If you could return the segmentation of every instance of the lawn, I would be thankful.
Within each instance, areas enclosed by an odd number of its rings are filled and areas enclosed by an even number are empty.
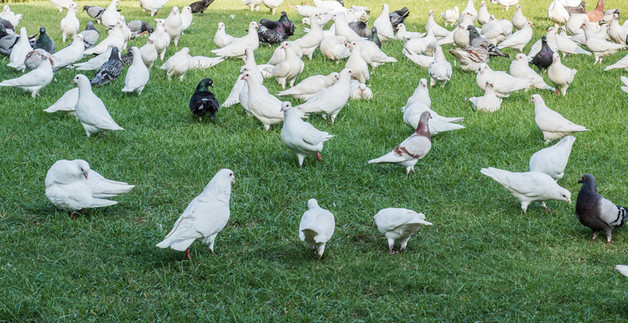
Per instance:
[[[0,321],[411,321],[619,321],[628,317],[627,279],[614,271],[614,264],[628,264],[628,231],[617,229],[609,246],[603,237],[591,243],[591,231],[576,220],[573,205],[550,200],[551,213],[532,203],[525,217],[516,198],[478,170],[488,166],[526,172],[530,155],[545,147],[529,98],[541,93],[548,106],[591,131],[578,134],[561,186],[571,191],[574,204],[583,172],[596,175],[600,193],[620,205],[628,204],[627,119],[628,95],[620,90],[620,69],[603,73],[603,68],[627,54],[626,50],[606,58],[600,66],[589,56],[567,56],[562,63],[579,71],[565,98],[540,89],[516,93],[503,101],[501,110],[493,113],[473,112],[468,98],[481,95],[473,74],[454,66],[452,82],[431,89],[432,108],[442,115],[464,117],[465,129],[433,136],[431,152],[416,164],[417,175],[406,178],[401,165],[367,165],[368,160],[383,155],[413,132],[402,121],[401,107],[427,73],[401,55],[402,41],[384,43],[383,50],[399,62],[371,69],[372,101],[349,101],[332,125],[316,114],[308,119],[315,126],[336,136],[325,144],[322,163],[310,155],[300,169],[295,155],[280,142],[281,124],[269,132],[238,105],[220,110],[214,123],[198,122],[187,106],[196,84],[204,77],[212,77],[219,102],[227,98],[243,61],[230,59],[210,69],[189,71],[183,80],[168,80],[157,61],[141,97],[122,94],[125,73],[113,83],[94,89],[123,130],[88,138],[75,117],[42,112],[73,86],[74,70],[61,70],[36,99],[18,88],[0,88],[0,291]],[[156,248],[188,204],[221,167],[233,169],[236,180],[231,197],[231,219],[216,240],[216,256],[198,242],[191,247],[192,261],[180,261],[184,253]],[[56,160],[81,158],[104,177],[137,185],[130,193],[118,197],[116,206],[87,210],[75,219],[49,202],[44,193],[45,173]],[[243,36],[249,22],[271,17],[266,7],[252,13],[237,0],[216,0],[179,40],[179,48],[190,47],[192,55],[210,56],[217,24],[223,20],[230,35]],[[405,254],[388,255],[386,240],[374,226],[372,216],[385,207],[403,207],[424,213],[433,226],[424,228],[410,240]],[[336,216],[336,230],[320,262],[298,238],[297,229],[308,199],[315,198]],[[61,49],[59,22],[64,16],[47,1],[11,4],[12,11],[25,15],[21,25],[33,35],[42,24]],[[467,1],[394,1],[388,1],[392,10],[409,6],[408,31],[423,31],[428,9],[435,9],[438,24],[441,12],[456,5],[462,9]],[[552,24],[545,11],[550,1],[522,0],[525,15],[535,24],[534,41]],[[299,78],[341,70],[345,64],[329,61],[317,51]],[[122,1],[119,7],[128,19],[152,20],[135,1]],[[345,1],[345,5],[362,4],[372,8],[371,22],[380,14],[379,1]],[[268,61],[275,47],[261,46],[255,57],[259,65]],[[0,66],[1,80],[19,76],[4,60]],[[291,7],[298,1],[288,0],[281,7],[295,23],[301,19]],[[510,59],[493,58],[489,65],[495,70],[508,70]],[[489,3],[490,12],[509,19],[514,12]],[[606,7],[628,12],[628,2],[609,0]],[[181,8],[189,2],[171,0],[158,15],[163,18],[175,4]],[[271,94],[281,90],[275,79],[264,81]],[[90,19],[84,12],[78,13],[82,27]],[[146,37],[130,41],[130,45],[144,45]],[[298,22],[295,38],[305,34]],[[172,44],[165,57],[177,52]],[[96,1],[88,4],[106,6],[108,2]],[[517,51],[505,49],[513,58]]]

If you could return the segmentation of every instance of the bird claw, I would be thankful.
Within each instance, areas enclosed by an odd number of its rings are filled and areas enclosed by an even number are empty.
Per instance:
[[[322,161],[323,160],[321,155],[320,152],[317,152],[316,157],[317,155],[317,160]]]

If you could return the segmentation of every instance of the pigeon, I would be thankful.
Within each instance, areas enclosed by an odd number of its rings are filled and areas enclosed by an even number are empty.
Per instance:
[[[70,0],[50,0],[54,7],[61,12],[64,10],[62,9],[68,9],[72,4],[76,4],[74,1]]]
[[[601,196],[597,191],[597,186],[595,177],[590,174],[584,174],[578,183],[582,183],[576,202],[576,207],[575,212],[580,223],[588,227],[594,231],[592,241],[598,237],[600,231],[604,231],[607,239],[607,244],[611,244],[612,230],[617,227],[621,227],[628,217],[628,209],[617,205]]]
[[[76,70],[95,70],[95,71],[99,70],[102,65],[109,60],[113,46],[114,45],[109,45],[106,51],[92,58],[86,62],[76,63],[73,65]]]
[[[118,47],[113,47],[108,61],[103,64],[99,69],[95,75],[89,83],[93,86],[101,86],[111,82],[115,80],[121,73],[123,68],[123,64],[119,56]]]
[[[40,29],[39,35],[35,42],[33,49],[41,48],[51,54],[53,54],[55,50],[55,44],[53,40],[47,35],[45,27],[41,26]]]
[[[329,10],[326,9],[313,6],[305,5],[298,5],[294,6],[294,8],[297,12],[300,15],[304,17],[311,17],[317,14],[321,15],[326,14]]]
[[[452,73],[452,68],[451,64],[447,61],[441,47],[438,45],[433,45],[434,49],[434,59],[428,66],[428,73],[431,79],[430,83],[430,87],[433,87],[436,83],[441,82],[443,87],[450,80]]]
[[[89,208],[104,207],[117,204],[119,202],[108,199],[133,190],[134,186],[126,183],[107,179],[100,174],[90,168],[90,166],[85,160],[79,159],[74,160],[59,160],[55,162],[47,172],[45,180],[45,194],[52,204],[71,213]]]
[[[77,8],[76,4],[72,4],[67,10],[67,14],[62,20],[61,18],[60,27],[62,34],[62,42],[66,43],[65,42],[68,37],[73,38],[73,36],[77,34],[79,30],[80,26],[80,22],[76,16],[76,8]]]
[[[345,69],[350,69],[352,73],[352,78],[356,79],[361,83],[366,83],[370,78],[368,66],[361,53],[361,48],[360,44],[356,42],[352,42],[351,44],[347,45],[351,51],[351,54],[346,62]]]
[[[403,110],[413,104],[419,102],[425,105],[429,108],[431,107],[431,99],[429,95],[429,90],[427,86],[427,80],[424,78],[422,78],[411,96],[408,98],[405,106],[400,108]]]
[[[533,70],[529,66],[528,62],[528,58],[524,53],[519,53],[511,63],[509,71],[511,75],[517,78],[522,79],[528,80],[534,88],[549,90],[553,92],[556,90],[552,87],[545,83],[543,77],[538,74]]]
[[[563,116],[547,107],[542,97],[535,93],[531,98],[530,103],[534,103],[535,113],[535,121],[540,130],[542,131],[546,145],[552,140],[560,139],[576,132],[589,131],[584,127],[576,124],[564,118]]]
[[[414,167],[418,160],[426,156],[431,148],[431,141],[430,132],[428,126],[428,122],[431,117],[429,112],[425,111],[421,115],[416,131],[402,142],[390,152],[378,158],[367,161],[370,164],[395,163],[406,167],[406,179],[411,171],[416,174]]]
[[[441,132],[452,131],[465,128],[465,127],[456,123],[463,120],[463,118],[445,117],[439,115],[424,104],[420,102],[414,102],[414,103],[403,108],[402,107],[403,115],[403,120],[406,125],[414,130],[416,130],[420,121],[421,117],[424,112],[429,112],[431,117],[428,123],[428,127],[430,135],[435,135]]]
[[[590,23],[585,22],[581,26],[585,33],[586,37],[586,45],[593,54],[595,58],[594,64],[601,63],[604,56],[612,55],[622,49],[628,49],[628,45],[624,42],[623,44],[618,44],[610,42],[602,38],[598,38],[594,33],[593,28]]]
[[[96,96],[92,90],[91,85],[87,77],[81,74],[77,74],[72,82],[78,84],[79,94],[75,110],[76,116],[83,126],[88,137],[95,133],[111,130],[125,130],[117,124],[110,115],[102,100]]]
[[[281,139],[284,144],[297,155],[299,167],[302,167],[304,159],[306,155],[316,153],[317,159],[322,160],[321,152],[323,148],[323,143],[335,136],[317,129],[309,123],[302,120],[301,115],[288,101],[284,101],[281,106],[281,110],[284,114],[284,124],[281,133]]]
[[[149,40],[152,40],[155,48],[161,60],[163,61],[167,47],[169,46],[171,38],[169,34],[165,30],[165,21],[162,19],[155,19],[156,23],[156,27],[155,32],[150,35]]]
[[[534,27],[532,22],[528,21],[524,27],[516,32],[512,34],[498,45],[498,49],[508,48],[512,48],[517,49],[522,53],[524,47],[528,44],[532,37],[533,32],[532,28]]]
[[[495,71],[485,64],[481,64],[476,77],[476,83],[483,91],[485,88],[486,81],[489,80],[493,83],[496,95],[501,98],[508,97],[511,93],[525,89],[527,89],[532,86],[532,82],[530,80],[517,78],[502,71]]]
[[[259,41],[263,43],[272,44],[280,43],[284,41],[288,37],[285,32],[284,28],[281,22],[276,21],[272,21],[268,19],[261,19],[259,23],[259,28],[257,32],[258,33]]]
[[[247,35],[243,37],[238,39],[234,39],[230,44],[222,48],[211,50],[211,51],[218,56],[233,57],[244,57],[246,49],[250,49],[254,51],[258,49],[259,45],[259,39],[258,34],[256,30],[260,26],[253,20],[249,25],[248,31]]]
[[[128,69],[125,79],[125,87],[120,91],[125,92],[138,92],[138,97],[149,80],[150,75],[149,70],[142,60],[140,49],[133,45],[130,50],[133,55],[133,61],[131,65]]]
[[[616,265],[615,269],[620,273],[623,275],[628,277],[628,266],[626,265]]]
[[[65,94],[49,107],[43,111],[50,113],[59,111],[68,113],[75,116],[75,107],[78,100],[78,95],[79,91],[78,88],[73,88],[64,93]]]
[[[425,27],[426,32],[430,32],[431,31],[436,38],[440,39],[448,36],[452,33],[450,31],[439,25],[435,22],[434,15],[434,11],[429,9],[428,14],[428,18]]]
[[[207,10],[208,6],[212,4],[215,0],[200,0],[202,1],[197,1],[190,4],[190,6],[192,13],[196,13],[198,15],[204,15],[204,11]]]
[[[575,6],[569,6],[565,5],[563,6],[567,12],[571,15],[576,14],[586,14],[586,9],[585,5],[586,5],[585,1],[581,1],[579,5]]]
[[[589,51],[582,49],[579,44],[569,38],[566,34],[566,30],[564,26],[561,26],[560,30],[560,34],[557,34],[556,38],[557,40],[558,50],[563,53],[563,58],[568,54],[583,54],[588,56],[593,55]]]
[[[142,8],[143,12],[149,11],[151,15],[151,17],[158,14],[158,11],[170,0],[140,0],[140,7]]]
[[[272,67],[263,68],[263,74],[270,73],[265,75],[274,77],[284,90],[287,81],[291,87],[293,86],[297,76],[303,71],[304,64],[294,51],[293,45],[288,42],[285,42],[279,47],[285,50],[285,59],[279,64]]]
[[[403,24],[398,24],[396,28],[397,32],[395,36],[396,39],[405,41],[408,40],[415,38],[420,38],[425,36],[425,34],[423,33],[415,32],[411,32],[407,31],[405,24],[401,23]]]
[[[387,4],[382,4],[382,11],[379,17],[373,22],[373,26],[377,28],[378,37],[379,37],[381,41],[386,41],[390,39],[394,39],[393,25],[392,24],[389,15],[389,8]],[[347,39],[353,41],[356,39]],[[403,20],[399,21],[403,23]]]
[[[477,47],[482,46],[483,42],[487,41],[487,49],[490,56],[495,56],[510,57],[508,54],[500,52],[498,48],[489,41],[482,37],[480,35],[476,28],[472,25],[467,25],[467,29],[469,32],[469,46]]]
[[[552,58],[554,53],[547,43],[547,38],[548,37],[544,36],[541,38],[542,42],[542,47],[540,51],[532,58],[532,63],[538,68],[541,73],[543,70],[548,68],[552,63]]]
[[[391,12],[389,15],[389,19],[392,25],[393,29],[397,29],[395,28],[400,24],[404,23],[405,19],[409,16],[410,13],[408,8],[406,7],[402,7],[404,8]]]
[[[213,80],[209,78],[205,78],[199,82],[193,94],[190,99],[189,106],[192,113],[198,117],[200,122],[207,114],[209,116],[210,122],[213,122],[216,113],[217,113],[219,106],[219,102],[211,91],[209,91],[208,86],[211,86],[213,89]]]
[[[460,15],[459,14],[459,9],[456,5],[451,9],[449,9],[442,13],[441,16],[445,22],[445,26],[452,25],[457,21]]]
[[[99,37],[99,33],[94,26],[94,23],[90,21],[90,22],[87,23],[85,30],[79,33],[83,37],[83,41],[85,46],[85,49],[93,47],[98,41]]]
[[[269,93],[255,74],[248,71],[242,75],[241,79],[245,80],[248,88],[248,101],[247,105],[248,109],[244,108],[263,123],[266,131],[270,131],[271,126],[283,121],[284,115],[281,111],[281,101]],[[240,97],[240,102],[243,102],[242,97]]]
[[[314,15],[315,19],[311,23],[311,27],[309,32],[302,37],[294,41],[296,45],[300,47],[304,55],[308,56],[311,61],[313,52],[318,48],[322,41],[324,37],[323,30],[318,21],[318,15]]]
[[[356,100],[368,100],[372,99],[373,95],[373,93],[371,89],[367,87],[365,83],[359,83],[359,82],[355,80],[351,80],[351,93],[350,98]]]
[[[178,41],[183,31],[183,24],[180,13],[178,7],[174,6],[170,13],[166,18],[164,22],[165,23],[164,28],[169,35],[171,39],[174,43],[176,48],[178,45]]]
[[[217,234],[221,232],[228,222],[230,214],[229,202],[231,193],[231,187],[235,182],[234,172],[229,169],[220,169],[204,189],[202,193],[192,200],[183,213],[175,223],[173,228],[163,241],[156,245],[158,248],[171,248],[178,251],[185,251],[187,259],[191,260],[189,251],[189,247],[194,241],[198,239],[209,246],[210,252],[214,255],[214,244]]]
[[[371,29],[371,37],[368,39],[373,42],[374,42],[380,49],[382,45],[377,32],[377,29],[374,25]]]
[[[552,83],[553,82],[556,87],[556,93],[559,94],[559,89],[563,96],[565,96],[567,89],[574,79],[577,72],[577,69],[572,69],[562,64],[560,57],[558,53],[554,53],[553,58],[553,62],[548,71],[548,77]]]
[[[528,20],[523,14],[521,5],[516,5],[516,10],[511,20],[513,27],[517,29],[518,30],[522,29],[526,25]]]
[[[215,45],[219,48],[222,48],[228,45],[235,39],[233,36],[226,34],[225,28],[225,24],[223,22],[219,22],[218,27],[213,40]]]
[[[27,54],[24,60],[24,64],[26,68],[26,70],[31,71],[37,68],[43,62],[46,58],[47,60],[50,55],[48,52],[40,48],[36,49],[34,49]]]
[[[506,39],[507,36],[512,33],[513,26],[511,22],[507,20],[503,19],[496,19],[495,16],[490,16],[490,19],[482,26],[481,31],[482,38],[487,40],[492,43],[496,44]]]
[[[225,58],[223,57],[215,57],[195,56],[191,56],[189,59],[190,64],[189,69],[206,69],[217,65],[225,60]]]
[[[488,51],[489,42],[485,40],[477,46],[468,46],[465,50],[455,49],[450,49],[449,52],[460,63],[460,67],[464,70],[477,72],[481,66],[489,61],[490,55]]]
[[[412,210],[401,208],[386,208],[379,211],[374,217],[374,221],[378,229],[387,239],[388,243],[389,253],[393,254],[393,248],[395,241],[401,239],[401,243],[399,253],[403,253],[407,247],[407,243],[411,235],[424,225],[432,225],[432,223],[425,221],[425,215],[422,213],[418,213]]]
[[[477,22],[482,26],[489,22],[491,14],[488,11],[486,1],[482,1],[479,10],[478,8],[477,18]]]
[[[45,54],[45,57],[37,68],[17,78],[1,81],[0,86],[7,86],[18,87],[26,91],[30,91],[33,98],[37,95],[40,90],[51,82],[53,78],[52,60],[49,54]]]
[[[94,6],[84,5],[83,7],[83,11],[86,11],[89,16],[94,19],[99,23],[100,23],[101,17],[105,10],[105,8],[98,6]]]
[[[628,30],[624,30],[624,29],[619,23],[619,15],[617,14],[613,14],[611,22],[609,26],[608,33],[609,36],[612,41],[619,44],[626,44],[627,40]]]
[[[529,163],[529,170],[532,172],[540,172],[549,175],[557,181],[563,178],[565,169],[570,155],[573,144],[577,138],[570,135],[563,138],[553,146],[539,150],[531,156]]]
[[[243,4],[249,6],[251,13],[254,9],[257,11],[259,11],[259,7],[263,4],[263,0],[242,0]]]
[[[540,201],[542,206],[549,212],[552,211],[546,206],[545,201],[552,200],[559,200],[566,201],[571,205],[571,195],[568,190],[559,186],[553,178],[546,174],[538,172],[512,172],[505,170],[490,167],[481,169],[481,173],[492,178],[499,183],[515,197],[521,202],[521,208],[524,214],[527,215],[527,208],[530,203],[536,201]]]
[[[452,36],[455,45],[460,49],[467,49],[468,46],[469,48],[469,32],[466,28],[466,26],[461,25],[457,25],[459,26],[453,31]],[[486,54],[488,57],[488,52]],[[488,44],[487,42],[487,46],[488,48]]]
[[[106,51],[109,45],[112,45],[118,48],[119,51],[126,47],[127,42],[124,37],[125,37],[123,28],[124,24],[120,19],[116,24],[112,30],[110,30],[106,38],[101,41],[101,42],[90,48],[85,50],[84,55],[97,55],[101,54]]]
[[[283,91],[277,92],[277,96],[287,96],[303,100],[308,100],[313,96],[317,94],[326,88],[334,84],[339,78],[339,73],[333,72],[327,75],[317,75],[311,76],[303,80],[295,86]]]
[[[478,110],[488,112],[493,112],[499,110],[502,102],[502,98],[497,97],[494,88],[494,83],[487,79],[485,89],[485,94],[481,97],[473,97],[468,100],[473,103],[473,111]]]
[[[181,10],[182,29],[182,33],[189,28],[192,23],[193,18],[193,14],[190,7],[188,6],[184,6]]]
[[[276,10],[283,2],[283,0],[263,0],[263,4],[268,8],[270,9],[271,15],[275,15],[274,14]]]
[[[190,67],[190,57],[189,53],[190,49],[188,47],[184,47],[183,49],[177,52],[166,61],[160,68],[167,73],[168,80],[171,80],[172,76],[178,75],[181,82]]]
[[[367,38],[371,37],[372,33],[371,29],[368,26],[365,22],[359,21],[353,21],[348,24],[350,28],[356,32],[360,37]]]
[[[622,76],[621,79],[622,83],[623,81],[623,86],[621,88],[624,92],[628,93],[628,77]]]
[[[112,29],[117,23],[120,19],[121,15],[118,11],[117,6],[119,4],[119,0],[111,0],[110,4],[108,6],[103,13],[101,17],[101,23],[108,29]]]
[[[147,33],[151,35],[154,31],[154,27],[150,24],[144,21],[140,20],[132,20],[126,24],[129,29],[131,33],[130,35],[131,39],[141,36]]]
[[[549,19],[555,23],[555,28],[557,28],[561,25],[565,24],[570,17],[569,12],[565,8],[561,0],[554,0],[550,5],[548,9],[548,15]]]
[[[322,40],[319,47],[321,52],[325,57],[329,59],[338,61],[345,58],[349,57],[351,53],[349,49],[345,46],[345,38],[341,36],[325,36]]]
[[[157,59],[158,58],[158,54],[154,44],[154,40],[148,39],[145,45],[139,48],[141,54],[142,60],[147,67],[147,68],[151,69],[154,63]]]
[[[504,10],[508,10],[510,6],[514,6],[515,5],[520,1],[518,0],[490,0],[492,3],[499,4],[505,7]]]
[[[601,20],[604,16],[604,10],[605,0],[598,0],[597,3],[596,7],[594,10],[590,11],[586,14],[588,17],[590,22],[595,23],[596,23]]]
[[[23,72],[26,67],[24,63],[27,54],[33,50],[28,39],[27,30],[24,26],[20,30],[20,36],[18,41],[13,47],[9,56],[10,60],[9,64],[6,65]]]
[[[299,237],[301,241],[305,241],[317,256],[318,261],[322,258],[327,242],[333,235],[335,227],[335,222],[334,215],[329,211],[320,207],[316,199],[309,199],[307,203],[308,209],[302,216],[299,226]]]
[[[340,110],[345,106],[350,96],[351,88],[351,83],[350,83],[352,72],[350,69],[344,68],[339,74],[339,79],[331,86],[323,90],[309,99],[304,103],[296,107],[298,109],[306,113],[322,113],[329,117],[328,122],[333,123]]]
[[[394,63],[398,61],[393,57],[389,56],[385,53],[373,42],[366,40],[356,42],[352,42],[351,46],[353,47],[359,44],[360,48],[360,53],[365,62],[370,66],[374,68],[378,66],[382,65],[386,63]]]
[[[82,59],[85,47],[84,42],[83,36],[79,34],[76,34],[72,43],[68,46],[60,50],[52,55],[53,67],[55,71],[64,67],[69,66],[77,62]]]

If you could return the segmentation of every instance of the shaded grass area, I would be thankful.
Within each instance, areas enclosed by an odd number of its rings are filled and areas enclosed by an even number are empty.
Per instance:
[[[400,61],[371,70],[372,101],[349,101],[332,126],[317,115],[308,120],[315,126],[337,136],[326,143],[321,164],[309,156],[300,170],[295,156],[280,143],[280,126],[267,133],[256,119],[246,116],[239,106],[220,110],[215,124],[198,123],[186,107],[195,86],[203,77],[212,77],[219,101],[226,99],[242,62],[231,59],[211,69],[189,71],[183,82],[167,80],[164,72],[153,67],[151,78],[141,97],[123,95],[124,75],[111,84],[94,90],[125,131],[88,138],[74,117],[41,112],[71,87],[75,71],[61,70],[36,100],[20,89],[0,88],[0,131],[0,197],[0,318],[7,320],[276,320],[431,320],[492,321],[515,320],[622,320],[627,314],[625,280],[612,270],[615,264],[626,263],[627,238],[622,229],[613,236],[613,243],[589,242],[591,231],[577,222],[572,206],[554,200],[547,205],[555,212],[548,214],[534,203],[524,217],[516,200],[496,183],[479,173],[480,168],[490,166],[517,171],[527,170],[528,157],[545,145],[533,118],[532,94],[541,93],[548,106],[592,131],[578,134],[565,175],[559,184],[571,191],[574,202],[581,173],[588,172],[597,176],[599,192],[619,204],[626,204],[626,94],[619,91],[621,71],[602,72],[603,65],[592,65],[593,57],[569,56],[562,63],[579,70],[566,98],[539,90],[517,93],[505,100],[500,111],[490,114],[472,112],[469,97],[481,95],[473,75],[455,67],[451,83],[431,90],[433,109],[445,116],[464,116],[466,129],[434,136],[432,151],[416,165],[418,175],[405,179],[402,167],[391,165],[367,165],[365,161],[386,153],[412,132],[402,123],[400,108],[426,73],[403,57],[401,42],[384,43],[383,50]],[[219,168],[230,167],[235,174],[229,226],[217,237],[215,257],[201,244],[192,245],[192,261],[181,262],[182,253],[154,248],[186,206],[201,190]],[[76,221],[50,204],[44,194],[44,176],[55,160],[81,158],[106,177],[136,184],[135,190],[116,199],[119,205],[86,211]],[[190,46],[192,55],[210,55],[217,23],[224,20],[229,34],[243,36],[248,22],[270,16],[265,9],[252,13],[237,1],[217,0],[180,40],[180,47]],[[423,213],[436,225],[420,230],[403,255],[387,255],[386,242],[373,225],[372,215],[384,207],[406,207]],[[307,199],[314,197],[336,216],[336,231],[321,262],[316,262],[296,233]],[[44,23],[60,49],[62,45],[58,24],[62,17],[47,1],[11,5],[31,34]],[[407,29],[421,31],[431,7],[437,14],[463,1],[390,1],[391,9],[407,6],[412,10]],[[329,62],[318,51],[299,78],[341,70],[345,63]],[[535,23],[535,40],[549,23],[543,3],[525,3],[523,13]],[[133,1],[123,1],[120,6],[127,19],[149,19]],[[263,46],[256,53],[257,63],[265,63],[272,56],[273,47]],[[489,63],[494,70],[507,70],[511,61],[497,58]],[[1,80],[20,75],[5,65],[0,66]],[[514,13],[489,4],[490,12],[509,17]],[[373,11],[372,20],[381,12],[376,1],[364,1]],[[172,6],[188,4],[171,0],[158,16],[164,17]],[[273,79],[264,82],[272,94],[281,89]],[[625,51],[604,59],[609,64],[624,56]],[[628,13],[626,3],[607,3]],[[282,6],[296,22],[296,11]],[[142,46],[146,39],[137,39],[130,44]],[[83,26],[87,20],[85,13],[78,14]],[[296,36],[304,34],[299,23]],[[167,58],[177,50],[169,48]]]

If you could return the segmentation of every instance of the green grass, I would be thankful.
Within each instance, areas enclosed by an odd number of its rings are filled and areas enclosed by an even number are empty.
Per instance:
[[[453,81],[430,91],[434,109],[444,116],[464,116],[466,129],[434,136],[432,151],[416,165],[418,174],[406,180],[402,166],[365,164],[368,160],[386,153],[412,132],[403,123],[400,108],[427,72],[403,58],[401,42],[389,42],[382,49],[399,60],[371,71],[372,101],[349,101],[332,126],[316,115],[308,120],[315,126],[337,136],[326,143],[322,163],[309,156],[300,170],[295,156],[281,144],[279,126],[269,133],[238,106],[219,110],[215,124],[200,123],[189,113],[188,100],[199,80],[211,76],[220,102],[227,97],[242,61],[231,60],[207,70],[189,71],[182,82],[168,80],[156,66],[141,97],[123,95],[124,75],[111,84],[95,89],[124,131],[88,138],[74,117],[41,112],[68,90],[75,71],[61,70],[36,100],[20,89],[0,88],[0,246],[0,319],[11,321],[221,321],[407,321],[411,320],[464,321],[620,321],[627,316],[626,278],[613,271],[614,264],[628,263],[628,232],[617,229],[611,245],[590,241],[591,231],[577,222],[572,204],[550,201],[551,215],[534,203],[524,217],[517,200],[478,170],[488,166],[525,172],[530,155],[544,147],[542,135],[534,123],[530,95],[540,93],[550,107],[592,131],[578,134],[564,178],[558,183],[571,191],[574,203],[582,173],[595,174],[601,193],[618,204],[627,204],[626,119],[627,95],[619,89],[621,71],[602,72],[603,67],[626,55],[626,51],[606,58],[603,65],[592,65],[593,57],[569,56],[562,63],[579,70],[566,98],[537,90],[513,94],[496,113],[473,113],[468,97],[481,95],[473,75],[454,67]],[[155,248],[190,201],[197,195],[216,172],[226,166],[235,172],[229,224],[216,240],[216,257],[198,242],[192,246],[192,261],[180,261],[182,253]],[[118,205],[86,211],[75,220],[50,204],[44,193],[44,177],[55,160],[83,158],[103,176],[137,185],[130,193],[116,198]],[[217,23],[224,20],[229,34],[242,36],[248,22],[270,16],[266,9],[251,13],[237,1],[217,0],[180,40],[179,47],[190,46],[192,55],[210,55]],[[433,226],[422,229],[409,243],[405,255],[388,255],[385,238],[374,228],[372,216],[385,207],[406,207],[424,213]],[[313,197],[336,215],[336,231],[320,263],[298,238],[297,229],[308,199]],[[14,12],[24,14],[22,23],[32,34],[44,24],[59,48],[63,47],[57,25],[62,17],[48,1],[10,5]],[[437,14],[457,4],[462,9],[467,1],[394,1],[388,2],[393,10],[405,5],[412,9],[407,30],[421,30],[431,7]],[[536,40],[550,24],[542,1],[523,1],[525,15],[534,22]],[[298,79],[339,70],[345,65],[327,61],[318,51]],[[123,1],[120,6],[127,18],[152,20],[141,12],[136,1]],[[256,53],[257,63],[266,63],[274,49],[263,45]],[[0,80],[17,77],[4,60],[0,67]],[[507,70],[511,61],[499,58],[490,61],[492,69]],[[373,10],[373,19],[381,12],[377,1],[361,1]],[[628,3],[614,1],[606,4],[628,13]],[[164,17],[173,5],[184,6],[188,2],[172,1],[158,15]],[[272,94],[280,89],[273,79],[264,82]],[[499,7],[489,3],[490,12],[505,15]],[[281,6],[297,22],[294,9]],[[87,21],[85,13],[78,14],[83,26]],[[130,43],[141,47],[144,37]],[[299,23],[296,36],[304,34]]]

